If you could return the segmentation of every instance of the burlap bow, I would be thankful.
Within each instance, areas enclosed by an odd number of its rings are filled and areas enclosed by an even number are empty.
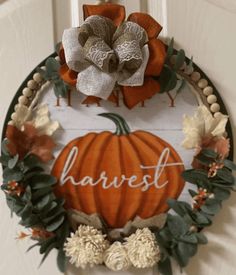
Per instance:
[[[132,22],[124,22],[117,28],[111,20],[102,16],[95,15],[87,18],[84,23],[80,28],[73,28],[65,30],[62,42],[64,47],[66,60],[68,67],[74,71],[78,72],[76,87],[79,91],[86,95],[99,97],[106,100],[110,95],[115,87],[116,83],[123,86],[142,86],[144,82],[144,75],[149,57],[149,49],[147,45],[148,37],[146,31],[136,23]]]
[[[123,95],[124,104],[129,108],[132,108],[139,103],[151,97],[160,91],[160,86],[156,78],[161,72],[164,64],[166,52],[164,44],[157,38],[162,28],[150,15],[142,13],[132,13],[125,22],[125,7],[113,4],[106,5],[84,5],[84,15],[86,19],[84,24],[78,28],[67,29],[64,33],[62,47],[60,51],[61,65],[60,74],[63,80],[88,96],[82,103],[87,104],[98,103],[102,98],[118,103],[118,94],[112,91],[117,84]]]

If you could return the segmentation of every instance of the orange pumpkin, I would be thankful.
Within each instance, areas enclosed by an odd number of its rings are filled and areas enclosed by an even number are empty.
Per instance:
[[[82,137],[77,138],[69,143],[62,151],[56,160],[51,173],[58,178],[58,183],[55,188],[55,194],[66,199],[66,208],[79,210],[87,214],[99,213],[111,228],[120,228],[124,226],[126,222],[138,216],[142,218],[147,218],[168,211],[168,206],[165,201],[169,198],[177,198],[181,192],[184,186],[184,182],[181,176],[184,167],[181,159],[172,146],[160,138],[146,131],[139,131],[131,132],[125,120],[120,115],[109,113],[99,115],[110,119],[116,123],[116,133],[106,131],[99,133],[90,133]],[[163,158],[163,153],[164,151],[168,151],[169,155]],[[157,172],[158,162],[162,158],[161,164]]]

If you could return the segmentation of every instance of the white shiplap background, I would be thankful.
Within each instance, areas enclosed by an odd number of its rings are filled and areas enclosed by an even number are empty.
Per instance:
[[[193,55],[195,61],[208,75],[213,81],[220,92],[231,116],[233,126],[235,131],[236,113],[235,107],[236,101],[235,81],[236,47],[236,0],[125,0],[117,1],[127,6],[127,14],[133,11],[141,10],[147,11],[164,26],[163,39],[174,36],[177,46],[184,48],[189,56]],[[64,28],[77,25],[82,19],[82,3],[95,3],[95,1],[67,0],[1,0],[0,5],[0,125],[1,128],[8,107],[15,92],[25,77],[39,62],[53,51],[54,44],[59,41]],[[231,199],[224,204],[224,208],[215,219],[214,225],[205,231],[210,243],[200,248],[197,256],[193,258],[190,264],[182,274],[195,275],[218,275],[225,274],[232,275],[236,274],[236,263],[234,257],[236,250],[236,198],[234,194]],[[52,254],[41,268],[37,269],[40,258],[37,249],[27,254],[25,252],[30,242],[19,242],[14,239],[19,229],[17,225],[17,218],[10,219],[10,213],[6,206],[2,193],[0,193],[0,215],[1,219],[0,226],[0,274],[9,275],[42,275],[46,274],[59,275],[55,262],[55,254]],[[92,270],[80,271],[71,269],[65,274],[72,275],[89,275],[114,274],[102,268],[97,268]],[[134,271],[117,274],[134,275],[138,274],[149,275],[153,274],[152,270]],[[180,274],[180,269],[176,268],[174,274]]]

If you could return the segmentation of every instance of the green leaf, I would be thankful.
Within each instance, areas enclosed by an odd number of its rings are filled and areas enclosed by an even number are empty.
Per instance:
[[[56,97],[60,97],[65,98],[67,95],[69,88],[69,87],[64,81],[60,79],[60,80],[55,81],[54,84],[54,92],[56,96]]]
[[[56,243],[53,243],[49,246],[48,246],[47,250],[46,250],[44,255],[39,265],[39,268],[43,263],[44,262],[51,251],[51,250],[55,248]]]
[[[216,199],[221,201],[226,200],[230,197],[230,193],[231,194],[229,190],[225,190],[220,188],[218,188],[217,187],[213,189],[213,193],[214,193]]]
[[[188,169],[190,170],[185,170],[182,174],[182,176],[184,179],[186,181],[193,184],[199,185],[203,185],[210,184],[210,182],[208,178],[208,174],[207,171],[198,169],[199,170],[193,169]]]
[[[192,244],[197,244],[198,242],[198,240],[196,236],[194,235],[196,234],[187,234],[185,235],[180,237],[178,240],[180,240],[180,241]]]
[[[63,222],[65,218],[64,215],[59,217],[58,217],[54,220],[53,221],[53,222],[49,224],[46,228],[47,231],[52,232],[56,230]]]
[[[18,168],[13,169],[5,168],[3,172],[3,176],[4,182],[16,181],[17,182],[21,181],[23,179],[24,175],[20,169]]]
[[[182,50],[179,50],[177,54],[175,63],[174,68],[175,71],[178,71],[183,65],[185,61],[186,56],[185,55],[185,51],[181,49]]]
[[[41,162],[37,156],[33,155],[27,155],[24,159],[23,161],[24,165],[24,172],[26,172],[32,169],[37,167],[38,168],[42,168],[43,166],[42,162]]]
[[[166,55],[166,61],[168,61],[170,59],[174,52],[174,38],[172,38],[168,46],[167,52]]]
[[[195,214],[194,212],[194,221],[198,224],[196,225],[203,226],[209,225],[211,224],[211,220],[210,222],[209,219],[204,215],[202,215],[204,214],[200,212],[196,212]]]
[[[234,178],[231,172],[231,171],[228,170],[223,168],[223,169],[218,170],[217,172],[217,176],[228,183],[234,184]]]
[[[58,74],[60,68],[60,64],[55,58],[51,57],[49,57],[46,61],[45,63],[46,67],[46,73],[48,78],[53,77]]]
[[[48,194],[52,192],[52,188],[51,187],[47,187],[45,188],[39,189],[33,193],[32,198],[33,201],[35,201],[41,198],[42,197],[43,197]]]
[[[171,233],[174,237],[178,237],[187,233],[188,229],[188,225],[185,222],[180,216],[172,215],[168,215],[167,222],[168,227]]]
[[[197,233],[195,234],[198,240],[198,243],[201,244],[207,244],[208,242],[208,241],[204,234],[200,233]]]
[[[190,189],[189,191],[188,189],[188,191],[193,198],[195,196],[199,194],[195,191]]]
[[[220,210],[221,209],[221,205],[219,204],[212,204],[210,205],[203,205],[201,208],[201,210],[207,214],[213,215],[217,214]]]
[[[47,239],[41,243],[40,252],[40,254],[44,254],[47,250],[49,246],[50,248],[50,245],[54,243],[55,245],[56,241],[56,237],[54,236],[52,237]]]
[[[30,251],[34,248],[41,245],[41,244],[42,243],[38,242],[34,244],[29,247],[26,252],[28,253]]]
[[[30,180],[30,183],[33,189],[39,189],[44,188],[55,185],[57,181],[58,180],[54,177],[50,175],[44,174],[40,174],[42,175],[37,175],[33,176]]]
[[[4,155],[0,156],[0,163],[4,166],[8,166],[8,161],[11,159],[10,156],[9,156]]]
[[[67,259],[64,251],[62,247],[61,249],[58,250],[57,261],[57,265],[59,269],[62,273],[65,273],[67,261]]]
[[[40,211],[44,209],[49,203],[52,199],[52,194],[50,193],[46,195],[39,200],[34,206],[38,211]]]
[[[56,211],[54,214],[50,215],[46,218],[43,219],[43,221],[45,224],[49,224],[59,216],[60,216],[65,213],[65,209],[61,208],[57,209],[57,208],[55,209]]]
[[[11,169],[15,168],[16,165],[19,159],[19,155],[18,154],[16,155],[8,161],[8,168]]]
[[[202,149],[200,153],[201,154],[209,158],[216,159],[218,157],[218,153],[217,153],[214,151],[210,149]]]
[[[182,265],[180,266],[184,267],[188,264],[189,258],[193,257],[196,254],[197,250],[197,244],[192,244],[183,242],[179,242],[177,246],[177,252],[180,257],[182,260]]]
[[[225,162],[224,163],[225,167],[231,170],[236,170],[236,164],[231,161],[227,159],[223,161]]]
[[[161,275],[172,275],[173,273],[172,274],[172,269],[171,262],[169,257],[168,257],[163,261],[159,261],[158,264],[158,269]]]
[[[159,78],[159,82],[161,87],[160,92],[160,93],[167,92],[174,89],[176,87],[177,83],[177,78],[176,74],[170,67],[166,66],[164,66]]]
[[[9,152],[7,147],[8,141],[7,139],[4,139],[1,144],[1,149],[2,155],[7,156],[9,156]]]

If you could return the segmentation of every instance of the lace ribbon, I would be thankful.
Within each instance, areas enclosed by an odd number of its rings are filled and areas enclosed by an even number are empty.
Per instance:
[[[123,22],[118,28],[114,25],[113,21],[103,16],[94,15],[87,18],[84,23],[80,28],[73,28],[65,30],[62,41],[65,52],[66,63],[71,70],[78,72],[77,84],[76,86],[79,91],[87,95],[99,97],[105,99],[109,97],[117,83],[123,86],[142,86],[144,82],[144,75],[149,58],[149,49],[147,45],[148,39],[146,31],[140,26],[133,22]]]

